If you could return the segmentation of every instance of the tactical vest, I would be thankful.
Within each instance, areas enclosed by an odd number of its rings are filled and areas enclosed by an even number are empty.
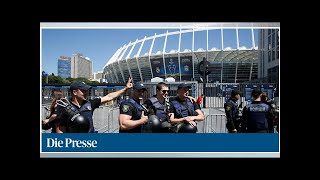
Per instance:
[[[266,104],[262,103],[254,104],[252,103],[246,106],[247,108],[248,113],[247,114],[247,131],[253,131],[266,130],[268,129],[268,125],[267,112],[268,112],[270,107]]]
[[[195,115],[194,106],[192,102],[188,99],[185,100],[186,104],[187,105],[182,104],[176,100],[172,100],[171,102],[173,106],[174,106],[176,111],[175,118],[180,118],[187,117],[188,115],[191,116],[194,116]],[[189,111],[188,109],[189,107],[190,111],[190,115],[189,115]],[[187,107],[185,106],[189,106],[188,107],[187,109]]]
[[[75,107],[79,113],[90,121],[90,128],[89,133],[94,133],[95,131],[93,125],[93,120],[92,118],[93,114],[91,104],[90,100],[89,102],[88,100],[85,104],[80,107],[80,109],[78,109],[78,107],[71,103],[74,109]]]
[[[237,100],[236,102],[231,99],[228,99],[227,103],[228,102],[229,102],[233,105],[231,109],[232,113],[235,118],[234,120],[239,120],[239,112]]]
[[[156,97],[153,97],[149,98],[149,99],[154,106],[155,106],[156,110],[156,114],[158,118],[159,118],[161,122],[167,121],[167,113],[165,111],[165,105],[160,103]]]
[[[132,116],[131,120],[139,120],[141,118],[142,112],[143,111],[145,110],[141,107],[141,105],[137,103],[134,99],[130,98],[127,100],[125,101],[128,102],[132,104],[136,109],[136,111],[137,113]]]
[[[122,103],[128,103],[132,104],[132,107],[136,109],[136,113],[131,117],[131,120],[139,120],[141,118],[142,112],[143,111],[145,110],[140,106],[142,105],[138,104],[135,100],[130,97],[129,99],[123,101]],[[119,130],[120,133],[126,133],[137,132],[141,132],[141,130],[142,126],[140,126],[142,125],[138,126],[132,129],[128,130]]]

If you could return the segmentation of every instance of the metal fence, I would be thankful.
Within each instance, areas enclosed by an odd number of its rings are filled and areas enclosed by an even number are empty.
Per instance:
[[[115,133],[119,132],[119,123],[118,119],[119,115],[119,107],[106,107],[100,106],[98,110],[97,108],[94,112],[93,117],[93,121],[95,129],[99,133]]]
[[[205,119],[204,122],[203,129],[203,133],[227,133],[226,124],[226,115],[222,114],[208,114]]]

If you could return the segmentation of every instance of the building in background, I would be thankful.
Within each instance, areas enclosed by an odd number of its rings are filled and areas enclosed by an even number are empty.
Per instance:
[[[71,76],[71,57],[64,56],[60,56],[58,59],[58,76],[59,76],[65,79],[66,78],[70,78]]]
[[[102,71],[97,71],[99,72],[94,72],[92,79],[92,81],[98,81],[100,83],[106,82],[106,81],[104,77],[104,75]]]
[[[92,60],[91,62],[90,58],[83,56],[83,54],[79,53],[75,53],[77,54],[73,54],[71,58],[71,78],[81,78],[79,77],[90,79],[92,78]]]
[[[259,47],[258,60],[259,58],[258,65],[258,78],[264,80],[264,82],[277,83],[279,82],[279,33],[280,33],[279,29],[263,29],[259,31]]]

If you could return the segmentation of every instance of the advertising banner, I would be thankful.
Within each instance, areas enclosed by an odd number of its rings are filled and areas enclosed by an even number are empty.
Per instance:
[[[178,57],[171,57],[169,58],[165,58],[165,62],[166,68],[167,77],[173,77],[176,81],[179,80],[180,80],[179,66]]]
[[[223,85],[223,95],[225,98],[225,103],[231,96],[232,89],[233,90],[237,90],[238,89],[238,85]]]
[[[159,58],[155,59],[151,59],[151,64],[153,75],[154,77],[158,77],[165,78],[165,73],[164,69],[163,58]]]
[[[193,69],[192,56],[186,56],[184,57],[180,57],[180,63],[181,75],[181,79],[182,81],[186,80],[187,81],[191,81],[193,77]]]
[[[264,91],[267,95],[268,99],[273,99],[274,93],[274,85],[272,84],[262,84],[260,88],[263,93]]]

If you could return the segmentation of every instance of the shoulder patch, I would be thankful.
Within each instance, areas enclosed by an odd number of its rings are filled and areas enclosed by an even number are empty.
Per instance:
[[[128,112],[129,110],[129,105],[123,105],[122,110],[124,112]]]

